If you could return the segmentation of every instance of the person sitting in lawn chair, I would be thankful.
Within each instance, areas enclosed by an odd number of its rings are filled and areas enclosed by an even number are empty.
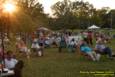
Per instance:
[[[36,37],[33,41],[32,46],[31,47],[35,54],[36,52],[37,54],[37,56],[42,56],[42,51],[41,53],[40,47],[38,41],[38,39]]]
[[[7,51],[5,59],[5,68],[12,70],[14,69],[16,64],[17,64],[18,60],[14,57],[14,55],[12,51]]]
[[[30,58],[30,48],[29,50],[23,40],[18,40],[18,42],[16,44],[16,49],[21,53],[22,53],[26,54],[27,58]]]
[[[86,42],[83,42],[80,46],[80,50],[83,55],[84,55],[89,59],[93,60],[94,61],[98,61],[99,59],[99,54],[97,54],[93,51],[91,47],[88,46]]]
[[[112,54],[112,52],[111,48],[103,44],[105,43],[101,40],[99,40],[96,42],[95,51],[95,52],[100,54],[103,55],[105,54],[108,55],[109,59],[113,59]]]
[[[68,46],[70,52],[75,52],[77,44],[76,40],[73,38],[70,40],[70,42]]]
[[[7,76],[8,77],[23,77],[22,74],[23,70],[22,72],[24,66],[24,62],[21,60],[19,60],[15,65],[14,70],[13,68],[14,74]],[[5,77],[6,77],[6,76],[5,75]]]
[[[50,42],[50,38],[48,37],[46,38],[44,44],[45,42],[45,48],[49,48],[51,44]]]

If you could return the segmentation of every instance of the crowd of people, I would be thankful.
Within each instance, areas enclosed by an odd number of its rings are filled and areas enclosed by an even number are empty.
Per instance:
[[[31,39],[32,40],[30,44],[30,47],[28,47],[26,43],[20,38],[22,37],[18,37],[16,43],[16,47],[17,51],[24,53],[27,57],[28,58],[30,58],[31,52],[35,53],[35,55],[39,56],[43,56],[44,54],[44,49],[47,48],[57,47],[60,54],[62,52],[64,48],[67,48],[68,50],[68,52],[72,52],[72,53],[76,52],[76,53],[80,51],[80,53],[83,53],[88,56],[94,61],[99,60],[99,59],[102,54],[107,54],[111,60],[113,54],[111,49],[108,45],[107,47],[107,43],[110,43],[110,39],[111,39],[110,35],[107,35],[102,33],[90,31],[81,31],[80,33],[64,32],[60,32],[59,34],[59,32],[51,34],[45,35],[44,36],[41,32],[39,35],[40,36],[36,36]],[[93,43],[96,43],[95,48]]]
[[[110,43],[111,37],[108,35],[103,34],[98,32],[88,31],[82,31],[78,33],[66,32],[58,32],[51,34],[45,35],[41,33],[40,33],[38,37],[37,35],[31,38],[30,45],[27,45],[27,44],[23,38],[19,36],[17,37],[16,38],[15,46],[16,48],[16,52],[14,52],[10,51],[10,50],[6,52],[5,50],[3,55],[2,51],[3,51],[1,46],[0,48],[0,64],[2,64],[3,63],[2,58],[4,54],[4,59],[5,67],[9,69],[15,69],[15,67],[18,63],[19,62],[15,57],[15,53],[19,53],[23,54],[29,59],[32,53],[35,53],[35,55],[40,57],[43,56],[44,56],[44,49],[47,48],[57,47],[58,49],[58,51],[61,55],[61,51],[62,53],[64,48],[68,49],[68,52],[71,53],[75,53],[75,52],[79,55],[83,56],[88,59],[94,61],[99,61],[101,57],[101,55],[108,55],[108,58],[111,60],[113,60],[115,55],[114,54],[112,51],[111,47],[107,46],[107,43]],[[4,40],[5,42],[5,44],[9,44],[10,41],[11,40],[6,37]],[[0,43],[1,45],[1,41]],[[94,44],[95,43],[97,44]]]
[[[111,36],[109,35],[104,34],[101,32],[86,31],[82,31],[78,33],[68,32],[70,31],[66,32],[68,31],[64,32],[57,32],[50,34],[44,35],[43,33],[39,33],[39,35],[34,35],[34,38],[32,34],[31,40],[30,38],[29,40],[30,40],[28,44],[25,40],[22,40],[24,39],[20,36],[17,36],[16,39],[15,43],[16,51],[17,52],[25,54],[28,57],[26,58],[30,58],[30,56],[32,53],[36,53],[34,54],[38,56],[43,56],[44,54],[44,49],[47,48],[57,47],[59,52],[62,52],[64,47],[68,49],[68,52],[78,52],[77,50],[79,49],[82,53],[82,51],[85,52],[84,49],[84,47],[87,48],[89,47],[88,51],[95,51],[97,53],[102,53],[99,51],[106,51],[105,53],[109,54],[110,57],[112,54],[111,48],[110,47],[106,47],[106,46],[108,42],[110,43]],[[9,44],[10,43],[10,39],[7,38],[9,37],[5,37],[4,42],[5,40],[5,44]],[[92,47],[95,45],[92,43],[96,43],[95,47]],[[2,51],[1,49],[3,48],[0,48],[1,52]],[[0,42],[1,44],[1,39]]]

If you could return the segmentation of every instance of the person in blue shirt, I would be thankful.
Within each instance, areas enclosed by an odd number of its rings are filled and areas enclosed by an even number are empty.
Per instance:
[[[96,61],[100,59],[98,57],[97,59],[97,54],[94,52],[93,52],[92,48],[87,45],[85,41],[82,45],[81,43],[80,50],[80,51],[86,54],[91,60]]]

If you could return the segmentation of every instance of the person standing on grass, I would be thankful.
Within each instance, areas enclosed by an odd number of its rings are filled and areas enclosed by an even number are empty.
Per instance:
[[[44,37],[40,37],[38,41],[39,43],[40,48],[38,54],[40,55],[38,56],[43,56],[44,54],[44,50],[45,38]]]
[[[90,31],[88,31],[87,40],[88,38],[88,44],[92,46],[93,44],[93,33]]]
[[[37,52],[36,49],[36,47],[37,49],[39,45],[38,44],[38,39],[37,38],[33,38],[33,39],[32,43],[31,48],[33,52]]]
[[[40,49],[39,42],[38,44],[38,39],[36,38],[34,38],[33,42],[31,47],[35,54],[36,52],[37,54],[37,56],[42,56],[42,51]]]
[[[83,31],[85,32],[82,32],[82,37],[84,41],[88,44],[88,35],[87,31]]]
[[[59,50],[57,51],[62,52],[62,48],[66,48],[66,41],[64,35],[61,35],[60,37],[61,39],[59,43]]]

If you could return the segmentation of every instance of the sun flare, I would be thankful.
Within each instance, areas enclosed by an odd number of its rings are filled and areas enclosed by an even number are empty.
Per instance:
[[[4,11],[7,12],[11,13],[15,11],[15,7],[16,8],[14,4],[10,3],[5,3],[4,6]]]

